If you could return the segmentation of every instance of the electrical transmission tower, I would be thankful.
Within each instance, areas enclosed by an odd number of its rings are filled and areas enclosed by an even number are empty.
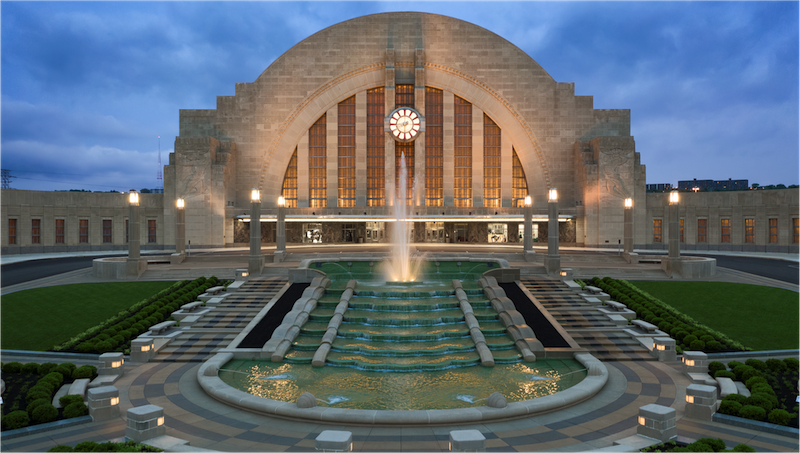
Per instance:
[[[161,159],[160,140],[160,136],[158,136],[158,147],[159,151],[158,158],[158,166],[157,179],[159,188],[163,190],[164,186],[163,185],[163,173]]]
[[[0,169],[0,176],[2,180],[2,189],[10,189],[11,179],[16,178],[16,177],[11,175],[10,173],[11,171],[6,169],[2,169],[1,171]]]

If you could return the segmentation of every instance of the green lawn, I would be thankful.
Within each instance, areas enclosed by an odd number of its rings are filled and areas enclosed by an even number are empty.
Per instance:
[[[798,320],[800,297],[797,292],[769,287],[736,283],[700,282],[642,282],[636,281],[631,283],[648,293],[698,321],[755,350],[798,349],[800,324]]]
[[[4,295],[0,301],[0,345],[1,349],[46,351],[56,346],[138,302],[174,284],[169,281],[151,282],[89,283],[58,286],[32,289]]]

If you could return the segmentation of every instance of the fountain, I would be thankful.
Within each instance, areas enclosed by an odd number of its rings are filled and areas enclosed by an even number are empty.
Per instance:
[[[494,279],[483,274],[509,265],[502,260],[473,257],[440,258],[430,262],[410,253],[411,212],[406,201],[407,183],[405,156],[401,156],[399,191],[393,195],[394,221],[392,255],[383,261],[354,256],[303,261],[300,267],[309,271],[302,275],[317,274],[262,348],[220,353],[203,364],[197,374],[201,386],[215,398],[247,409],[284,416],[343,423],[400,424],[460,423],[511,418],[540,412],[581,401],[602,389],[609,372],[590,354],[566,352],[563,356],[538,360],[528,347],[538,342],[532,332],[520,337],[520,328],[528,328]],[[545,353],[539,342],[537,353]],[[255,328],[258,318],[247,329]]]

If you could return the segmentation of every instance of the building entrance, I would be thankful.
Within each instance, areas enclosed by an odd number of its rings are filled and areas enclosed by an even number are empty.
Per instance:
[[[385,235],[385,227],[384,222],[366,222],[366,242],[383,242]]]
[[[507,224],[488,224],[488,242],[491,243],[507,242],[508,232]]]
[[[428,242],[438,243],[442,243],[445,241],[444,226],[444,222],[425,222],[426,237],[425,241]]]
[[[321,223],[304,223],[303,226],[304,235],[303,236],[303,243],[322,243],[322,227]]]

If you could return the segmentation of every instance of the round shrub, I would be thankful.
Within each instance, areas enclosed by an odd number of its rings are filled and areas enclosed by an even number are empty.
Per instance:
[[[703,350],[705,347],[705,342],[701,340],[696,340],[692,341],[689,347],[692,350]]]
[[[752,368],[749,369],[744,371],[741,376],[741,380],[745,382],[753,377],[760,376],[762,376],[762,372],[756,369]],[[741,368],[743,367],[738,367]]]
[[[781,409],[775,409],[770,411],[768,417],[769,422],[774,424],[783,425],[787,425],[792,416],[790,413],[785,410]]]
[[[723,398],[723,401],[734,401],[744,405],[745,402],[747,397],[743,395],[739,394],[729,394]]]
[[[6,373],[20,373],[22,368],[22,364],[19,362],[11,362],[4,364],[2,367],[2,371]]]
[[[22,373],[33,374],[39,374],[39,369],[40,367],[38,363],[31,362],[23,365],[22,364],[21,371]]]
[[[46,375],[41,379],[39,380],[44,380],[52,382],[56,387],[60,386],[63,382],[64,381],[64,377],[61,373],[54,371]]]
[[[800,361],[796,358],[785,358],[783,361],[787,366],[790,371],[794,371],[797,374],[800,369]]]
[[[43,404],[38,407],[32,411],[31,416],[31,420],[35,423],[46,423],[55,420],[58,415],[58,410],[51,404]]]
[[[732,450],[732,451],[737,452],[755,452],[757,451],[753,448],[745,444],[737,444]]]
[[[116,335],[114,335],[111,339],[115,341],[118,344],[122,343],[126,340],[125,339],[122,335],[118,334]]]
[[[686,447],[688,451],[695,452],[714,452],[715,450],[709,445],[703,442],[697,441],[687,445]]]
[[[119,324],[122,328],[123,329],[129,329],[133,323],[134,322],[132,322],[128,320],[124,320],[119,323]]]
[[[727,370],[727,367],[722,363],[717,361],[713,361],[708,364],[708,368],[709,374],[713,375],[718,371],[723,370]]]
[[[41,399],[37,399],[30,402],[28,404],[26,409],[28,414],[30,414],[38,407],[43,404],[51,404],[51,400],[48,398],[43,398]]]
[[[732,370],[741,365],[743,365],[743,363],[736,361],[729,361],[728,364],[729,369],[731,369]]]
[[[691,343],[698,340],[698,339],[695,335],[689,334],[684,337],[682,341],[685,346],[691,347]]]
[[[754,368],[760,371],[766,371],[768,368],[765,362],[762,361],[757,359],[751,359],[753,358],[745,360],[745,364]]]
[[[144,319],[145,316],[142,314],[136,314],[132,319],[134,323],[138,322]]]
[[[706,342],[706,349],[713,351],[718,351],[722,349],[723,349],[723,345],[719,342],[715,340],[711,340],[711,341]]]
[[[760,376],[755,376],[745,381],[746,388],[751,389],[754,385],[761,384],[767,384],[767,380],[764,377]]]
[[[75,348],[80,352],[88,352],[95,351],[97,347],[96,348],[96,343],[92,341],[86,341],[81,343]]]
[[[80,402],[83,403],[83,397],[80,395],[66,395],[59,398],[59,404],[63,407],[65,407],[71,404],[76,402]]]
[[[732,368],[732,370],[736,376],[737,380],[742,380],[744,383],[747,380],[742,378],[742,377],[745,371],[755,371],[755,369],[747,365],[741,365],[737,366],[734,368]]]
[[[144,324],[142,322],[138,321],[133,324],[132,324],[131,328],[135,329],[139,332],[146,330],[146,328]]]
[[[658,328],[663,331],[668,332],[671,330],[672,326],[672,324],[667,321],[663,321],[658,324]]]
[[[781,373],[788,370],[786,363],[781,360],[772,358],[766,360],[766,364],[769,369],[777,373]]]
[[[763,394],[757,394],[752,394],[749,398],[748,396],[745,403],[745,407],[750,406],[756,406],[764,409],[765,413],[773,409],[773,405],[772,401]],[[763,418],[764,414],[761,418]]]
[[[52,397],[52,392],[48,392],[44,389],[40,387],[39,388],[33,387],[26,395],[26,402],[29,403],[35,400],[40,399],[50,400]]]
[[[709,335],[708,334],[706,331],[699,329],[694,329],[691,333],[699,338],[705,335]]]
[[[88,407],[85,405],[83,401],[75,402],[69,405],[64,408],[63,413],[64,418],[73,418],[88,415],[89,411]]]
[[[151,326],[158,323],[160,321],[154,316],[149,316],[144,320],[149,323],[148,326]]]
[[[74,452],[73,448],[67,445],[58,445],[46,451],[49,452]]]
[[[751,394],[762,393],[770,395],[775,396],[776,394],[773,388],[769,384],[765,384],[759,383],[760,384],[753,385],[751,389]]]
[[[57,364],[48,362],[49,363],[44,363],[40,364],[39,369],[39,373],[43,375],[46,375],[52,372],[57,366]]]
[[[58,387],[52,380],[42,378],[38,381],[37,381],[35,385],[28,390],[33,391],[43,390],[52,394]]]
[[[96,343],[95,347],[97,352],[102,354],[110,351],[114,348],[113,347],[110,342],[108,340],[104,341],[101,341]]]
[[[72,368],[68,367],[63,364],[61,364],[54,369],[54,372],[59,373],[63,376],[64,379],[71,377],[73,370],[74,372],[74,367]]]
[[[78,444],[74,447],[74,451],[77,452],[90,452],[94,450],[97,446],[97,442],[93,441],[85,441]]]
[[[657,326],[661,323],[665,321],[664,319],[659,316],[656,316],[652,321],[651,323]]]
[[[677,334],[681,332],[686,330],[680,325],[675,325],[670,329],[669,333],[671,337],[676,338]]]
[[[750,405],[744,405],[739,412],[739,416],[750,419],[755,420],[763,420],[766,415],[766,410],[762,407]]]
[[[726,445],[725,441],[719,438],[702,438],[695,441],[704,443],[708,445],[712,448],[714,452],[718,452],[726,450]]]
[[[712,341],[716,339],[711,335],[707,334],[706,335],[698,336],[699,339],[705,342]]]
[[[722,378],[722,377],[726,378],[735,379],[735,376],[733,372],[725,370],[719,370],[714,373],[714,377],[717,378]]]
[[[73,379],[92,378],[97,375],[97,368],[92,365],[83,365],[75,370],[73,374]]]
[[[10,413],[2,417],[2,426],[3,430],[9,430],[23,428],[29,424],[29,416],[27,412],[21,410],[17,410]]]
[[[719,411],[724,414],[735,416],[738,416],[742,407],[741,403],[734,401],[725,399],[721,401]]]
[[[689,335],[689,333],[685,330],[679,330],[674,336],[677,342],[682,342],[685,337]]]
[[[107,333],[102,333],[98,335],[97,335],[94,339],[98,341],[103,341],[108,339],[112,336]]]

